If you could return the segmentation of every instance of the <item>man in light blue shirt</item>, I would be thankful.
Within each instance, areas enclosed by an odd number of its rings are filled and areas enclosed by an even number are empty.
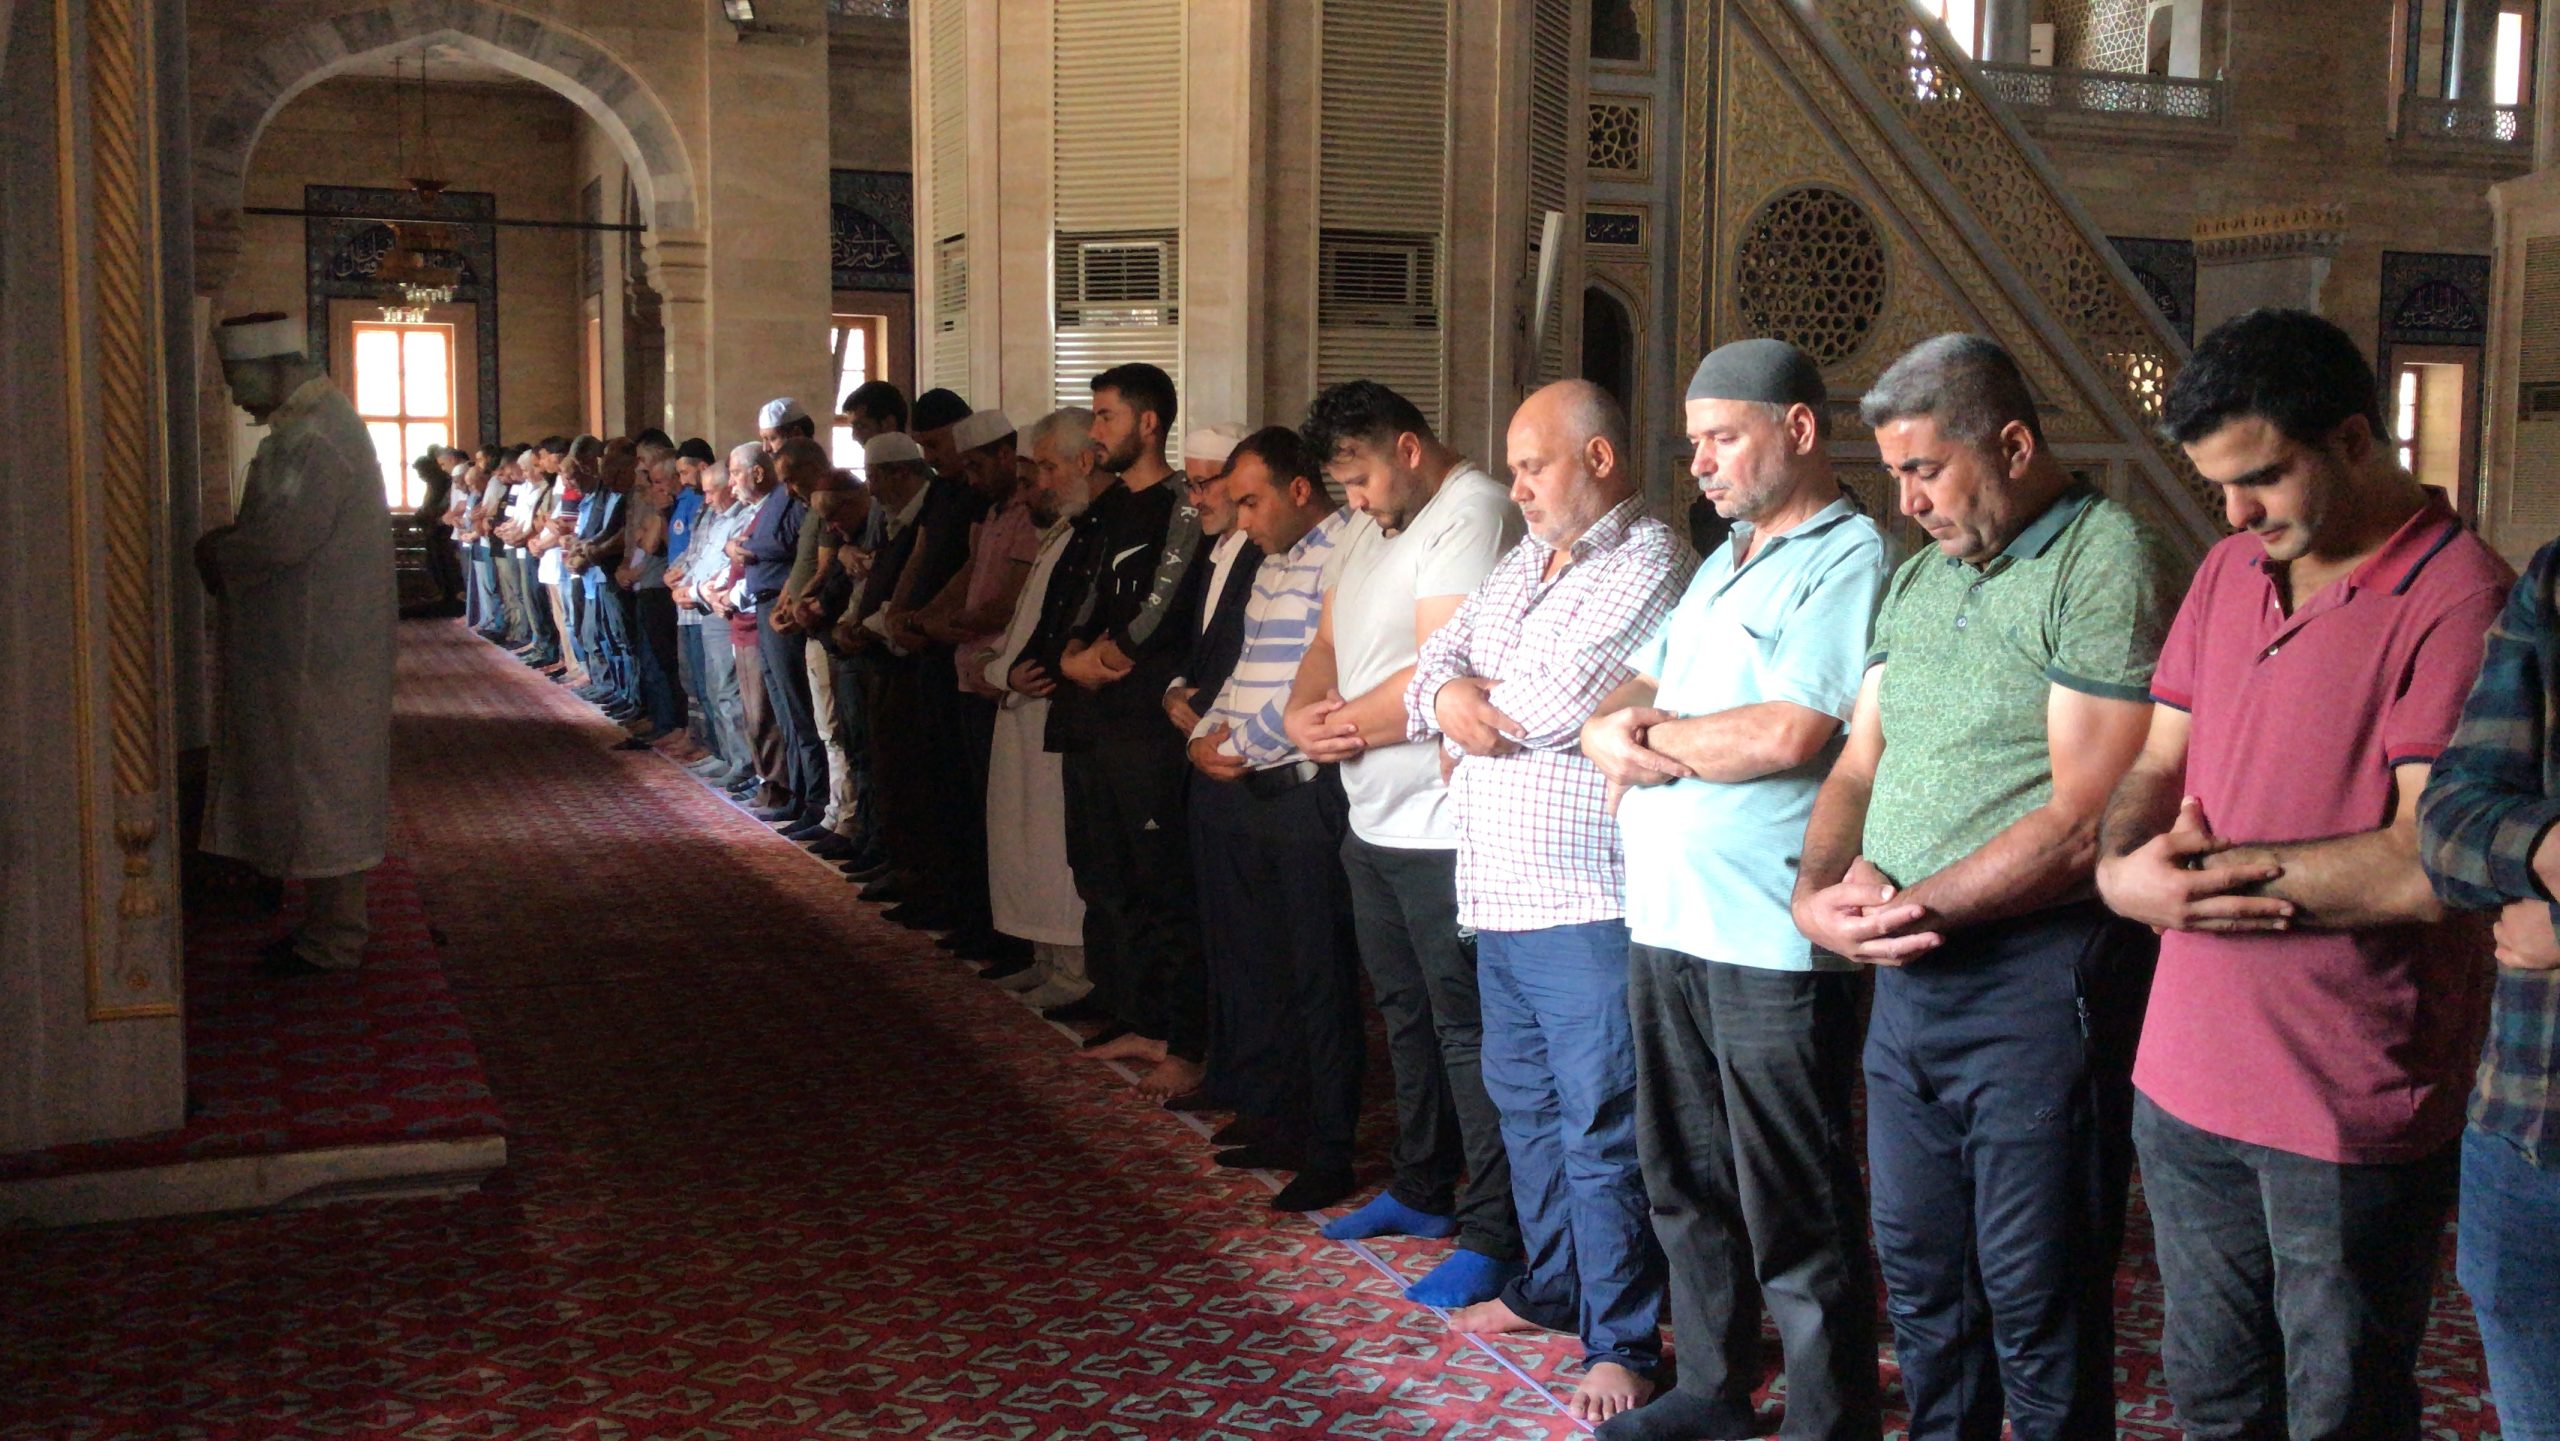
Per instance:
[[[1850,963],[1816,951],[1794,925],[1789,905],[1809,813],[1861,688],[1871,622],[1894,560],[1879,528],[1840,487],[1824,448],[1824,384],[1811,358],[1779,340],[1743,340],[1703,359],[1687,393],[1686,418],[1700,491],[1735,528],[1703,564],[1666,623],[1628,658],[1637,676],[1609,697],[1583,731],[1583,751],[1610,780],[1625,852],[1640,1155],[1657,1237],[1669,1263],[1673,1331],[1682,1340],[1679,1387],[1600,1426],[1605,1441],[1670,1441],[1751,1434],[1763,1298],[1783,1340],[1790,1438],[1873,1438],[1880,1430],[1873,1282],[1850,1096],[1860,1058],[1859,975]]]

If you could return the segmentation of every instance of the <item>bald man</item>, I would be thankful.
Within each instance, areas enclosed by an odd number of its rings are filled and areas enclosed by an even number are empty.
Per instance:
[[[1439,741],[1457,815],[1459,924],[1477,932],[1485,1088],[1499,1111],[1528,1268],[1494,1297],[1453,1313],[1452,1329],[1477,1334],[1541,1328],[1579,1331],[1587,1365],[1567,1407],[1575,1419],[1596,1424],[1644,1403],[1656,1388],[1665,1269],[1651,1226],[1634,1124],[1636,1058],[1627,1002],[1629,947],[1622,860],[1605,777],[1579,750],[1583,723],[1633,675],[1626,657],[1661,625],[1688,578],[1667,526],[1646,515],[1628,457],[1624,412],[1598,387],[1577,379],[1542,388],[1519,407],[1506,434],[1512,493],[1529,531],[1421,649],[1405,698],[1408,736]]]

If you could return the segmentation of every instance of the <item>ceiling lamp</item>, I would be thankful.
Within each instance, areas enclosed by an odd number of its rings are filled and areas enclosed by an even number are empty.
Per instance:
[[[462,243],[456,227],[429,222],[389,222],[394,244],[379,257],[374,274],[375,282],[398,287],[397,301],[382,306],[383,321],[394,324],[425,323],[432,308],[452,303],[462,276],[459,266],[452,261]],[[422,211],[435,212],[449,181],[430,175],[412,175],[407,182]],[[432,172],[436,167],[426,123],[425,56],[422,52],[417,87],[421,160],[417,168]],[[405,126],[400,133],[400,167],[407,170]],[[395,81],[400,63],[395,59]]]

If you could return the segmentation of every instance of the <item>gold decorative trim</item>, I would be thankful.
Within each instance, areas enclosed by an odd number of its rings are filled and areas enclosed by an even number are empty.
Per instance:
[[[166,693],[159,569],[161,431],[158,165],[151,15],[137,0],[56,0],[58,132],[65,287],[64,336],[66,421],[71,434],[96,437],[94,478],[84,448],[75,446],[68,466],[73,555],[94,555],[93,528],[103,530],[106,699],[112,803],[104,818],[97,806],[97,606],[85,576],[74,588],[74,720],[89,1018],[95,1021],[174,1016],[179,1012],[164,945],[144,943],[160,935],[168,882],[154,861],[165,838],[162,702]],[[121,881],[112,918],[102,906],[97,830],[111,832],[121,857]],[[87,145],[81,145],[84,91]]]
[[[2200,218],[2192,228],[2197,262],[2211,263],[2299,256],[2335,256],[2345,242],[2346,208],[2342,203],[2261,207],[2224,215]]]

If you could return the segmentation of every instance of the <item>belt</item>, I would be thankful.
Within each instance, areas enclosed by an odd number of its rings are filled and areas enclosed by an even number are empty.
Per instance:
[[[1302,760],[1291,765],[1248,771],[1240,779],[1247,793],[1258,799],[1274,799],[1315,780],[1323,773],[1323,768],[1311,761]]]

